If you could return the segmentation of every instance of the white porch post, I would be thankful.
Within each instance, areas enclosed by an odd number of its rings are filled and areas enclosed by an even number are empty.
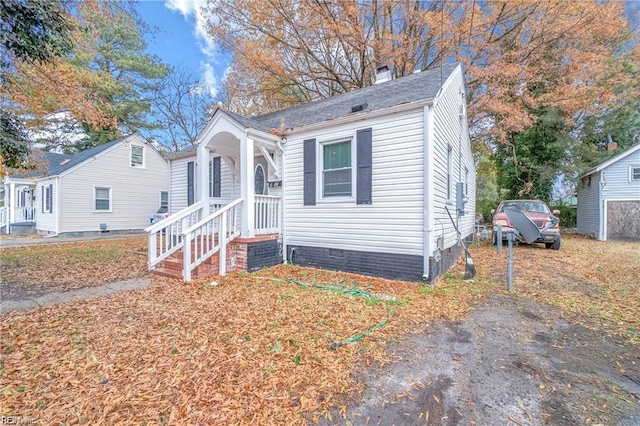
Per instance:
[[[197,170],[196,201],[203,201],[202,219],[210,215],[209,191],[209,149],[206,142],[200,141],[197,150]]]
[[[242,207],[242,236],[247,237],[251,237],[255,236],[254,201],[254,140],[244,134],[240,141],[240,168],[241,196],[244,200]]]
[[[16,220],[16,195],[17,197],[16,191],[16,187],[15,182],[11,182],[10,184],[9,193],[9,202],[8,206],[9,210],[9,223],[14,223]]]

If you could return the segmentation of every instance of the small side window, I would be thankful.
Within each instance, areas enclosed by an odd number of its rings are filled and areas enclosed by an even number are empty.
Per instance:
[[[144,154],[145,148],[142,146],[135,145],[131,145],[131,167],[135,167],[144,168]]]
[[[107,187],[94,187],[94,207],[95,211],[107,212],[111,212],[111,188]]]
[[[631,166],[630,175],[631,181],[640,181],[640,166]]]
[[[157,213],[166,213],[168,212],[169,198],[169,193],[166,191],[161,191],[160,194],[160,207]]]

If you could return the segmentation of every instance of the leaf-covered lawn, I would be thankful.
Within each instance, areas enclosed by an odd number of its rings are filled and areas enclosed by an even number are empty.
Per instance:
[[[147,276],[147,241],[145,237],[140,236],[119,239],[93,240],[55,244],[42,244],[19,247],[4,247],[0,250],[1,286],[0,290],[4,298],[21,298],[52,291],[65,291],[85,287],[97,286],[128,279]]]
[[[463,283],[458,272],[449,273],[433,287],[300,267],[282,265],[250,274],[233,272],[217,280],[217,287],[205,279],[186,284],[176,280],[156,279],[156,284],[146,289],[26,312],[6,314],[0,317],[1,334],[0,399],[1,414],[30,417],[42,424],[66,422],[70,424],[172,424],[183,421],[189,424],[299,424],[327,414],[330,408],[340,407],[342,397],[357,386],[354,377],[361,368],[375,362],[390,363],[395,357],[387,351],[389,342],[401,342],[407,333],[422,331],[431,323],[444,319],[459,319],[485,295],[506,291],[506,256],[497,256],[493,248],[485,245],[470,248],[480,275],[473,284]],[[638,329],[640,244],[606,243],[567,237],[560,252],[530,247],[516,248],[515,297],[527,297],[569,308],[581,322],[634,340]],[[308,284],[353,287],[386,297],[387,301],[350,295],[289,283],[289,278]],[[360,334],[391,315],[391,321],[361,339],[332,351],[331,344]],[[597,253],[597,261],[582,259],[588,252]],[[590,312],[590,306],[607,308]],[[544,268],[537,259],[545,259]]]

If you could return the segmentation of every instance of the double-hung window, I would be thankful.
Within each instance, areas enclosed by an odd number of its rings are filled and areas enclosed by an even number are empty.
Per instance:
[[[94,187],[94,207],[95,211],[107,212],[111,212],[111,188],[107,187]]]
[[[144,168],[144,153],[145,149],[143,146],[135,145],[131,145],[130,157],[131,163],[131,167]]]
[[[630,169],[630,180],[633,181],[640,181],[640,165],[636,166],[631,166]]]
[[[323,182],[322,186],[323,192],[323,197],[342,196],[352,196],[352,169],[351,140],[334,143],[322,144],[323,164]]]

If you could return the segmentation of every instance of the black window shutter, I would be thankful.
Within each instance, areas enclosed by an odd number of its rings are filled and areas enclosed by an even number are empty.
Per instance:
[[[41,210],[43,214],[45,211],[45,203],[46,191],[45,186],[43,186],[41,187],[42,191],[41,204]]]
[[[187,205],[192,205],[194,202],[194,163],[195,162],[191,161],[187,163]]]
[[[316,205],[316,138],[312,139],[304,140],[303,145],[303,156],[304,178],[304,184],[303,188],[304,196],[304,205]]]
[[[221,157],[213,157],[213,197],[221,197]]]
[[[372,128],[367,129],[362,129],[357,131],[357,193],[356,200],[357,204],[372,204]]]
[[[53,186],[51,183],[49,186],[49,194],[48,203],[49,201],[48,209],[49,213],[53,213]]]

